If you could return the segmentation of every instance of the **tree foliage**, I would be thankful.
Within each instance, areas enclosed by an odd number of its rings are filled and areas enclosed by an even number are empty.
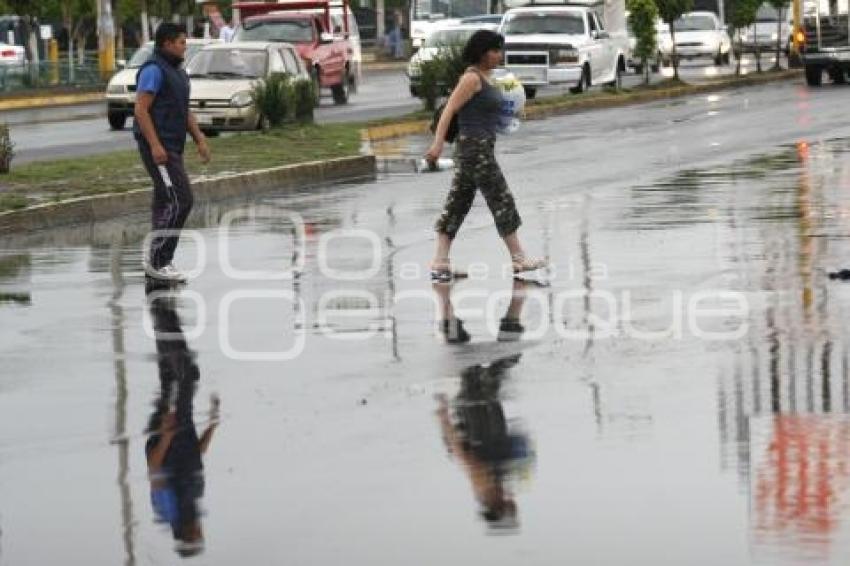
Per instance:
[[[781,68],[780,62],[781,54],[783,48],[782,43],[782,28],[785,24],[785,15],[787,10],[790,9],[791,0],[768,0],[768,4],[774,8],[777,12],[777,38],[774,68],[778,70]]]
[[[671,57],[674,69],[674,76],[677,81],[679,79],[678,68],[679,62],[676,50],[676,46],[674,22],[685,14],[693,9],[693,0],[655,0],[659,15],[664,22],[668,25],[672,42],[672,50]]]
[[[656,24],[658,17],[658,8],[653,0],[627,0],[627,8],[629,12],[628,23],[636,39],[634,55],[641,63],[646,83],[649,83],[649,60],[655,55],[657,48]]]
[[[755,23],[758,10],[762,3],[762,0],[734,0],[731,6],[730,21],[731,25],[737,32],[739,44],[738,53],[743,54],[743,41],[741,31]],[[741,70],[741,55],[737,59],[736,74],[740,74]],[[759,54],[757,52],[756,57],[760,68]]]

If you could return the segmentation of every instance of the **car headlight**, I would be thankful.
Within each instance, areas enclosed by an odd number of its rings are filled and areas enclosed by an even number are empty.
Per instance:
[[[119,84],[109,84],[107,87],[107,94],[115,94],[113,95],[125,94],[127,91],[127,86]]]
[[[776,41],[778,38],[778,34],[774,32],[771,36],[772,41]]]
[[[552,53],[554,64],[574,64],[579,62],[579,52],[575,49],[557,49]]]
[[[253,98],[250,91],[244,91],[235,94],[231,99],[230,104],[234,107],[245,107],[250,106],[253,102]]]

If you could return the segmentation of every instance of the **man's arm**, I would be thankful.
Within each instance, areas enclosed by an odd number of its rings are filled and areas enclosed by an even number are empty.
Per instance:
[[[156,95],[150,92],[139,92],[136,99],[134,111],[134,116],[137,123],[144,138],[150,147],[154,162],[158,165],[166,164],[168,160],[167,153],[160,140],[155,129],[150,113],[150,109]]]

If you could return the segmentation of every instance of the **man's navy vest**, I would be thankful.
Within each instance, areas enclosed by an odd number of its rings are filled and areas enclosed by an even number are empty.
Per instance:
[[[163,78],[160,90],[155,96],[150,109],[150,114],[157,134],[163,146],[168,152],[182,153],[184,149],[188,127],[190,92],[190,81],[188,75],[180,66],[179,62],[172,63],[157,49],[152,56],[139,70],[136,77],[136,85],[142,71],[150,65],[157,65],[162,72]],[[134,124],[135,139],[145,141],[138,124]]]

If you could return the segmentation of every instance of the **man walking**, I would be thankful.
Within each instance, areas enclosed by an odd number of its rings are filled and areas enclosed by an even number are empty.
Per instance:
[[[137,94],[134,131],[142,161],[154,184],[152,203],[152,237],[145,272],[152,277],[171,282],[185,282],[186,278],[172,266],[172,261],[182,228],[192,207],[193,199],[188,176],[184,168],[183,155],[187,132],[193,137],[202,161],[206,164],[211,156],[206,140],[189,108],[190,84],[188,76],[181,66],[186,50],[186,30],[180,26],[172,23],[162,23],[156,31],[154,53],[137,73]]]

